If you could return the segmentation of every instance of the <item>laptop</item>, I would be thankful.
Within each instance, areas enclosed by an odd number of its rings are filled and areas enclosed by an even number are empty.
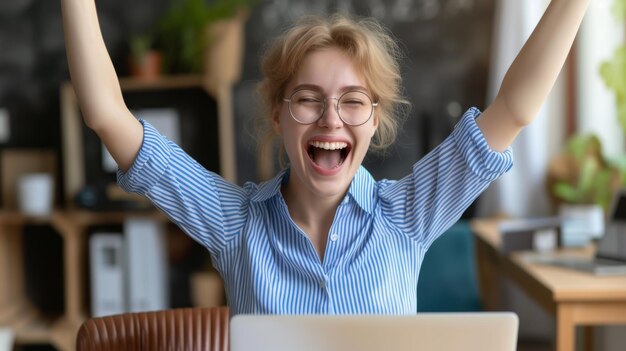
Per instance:
[[[237,315],[232,318],[230,326],[231,344],[231,351],[317,351],[321,350],[336,351],[354,350],[365,351],[412,351],[416,350],[425,351],[516,351],[518,327],[518,316],[511,312],[480,312],[478,313],[426,313],[408,316],[354,315],[290,315]]]
[[[538,258],[533,260],[533,262],[554,265],[591,273],[598,275],[622,275],[626,274],[626,189],[622,189],[614,193],[609,213],[610,214],[605,227],[605,232],[598,244],[596,252],[594,257],[590,259],[575,257],[556,257]]]

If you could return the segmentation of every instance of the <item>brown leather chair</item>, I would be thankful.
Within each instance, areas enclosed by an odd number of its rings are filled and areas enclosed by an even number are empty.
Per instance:
[[[211,308],[185,308],[151,312],[129,313],[90,319],[84,322],[77,335],[77,351],[131,350],[184,350],[227,351],[229,347],[229,312],[228,307],[213,307]]]

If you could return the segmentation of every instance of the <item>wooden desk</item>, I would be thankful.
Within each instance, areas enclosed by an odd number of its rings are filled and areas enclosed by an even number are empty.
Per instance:
[[[599,277],[591,274],[557,267],[532,263],[525,259],[523,253],[504,255],[499,251],[500,239],[498,228],[499,220],[479,219],[472,221],[471,227],[476,239],[476,249],[478,262],[480,286],[486,309],[497,309],[499,304],[497,279],[499,274],[509,277],[550,313],[554,315],[556,320],[556,351],[575,351],[575,338],[576,326],[586,326],[616,324],[626,324],[626,276]],[[590,257],[593,253],[592,250],[571,250],[567,253]],[[591,328],[585,328],[585,333],[590,336],[586,340],[586,349],[592,349],[591,338]]]

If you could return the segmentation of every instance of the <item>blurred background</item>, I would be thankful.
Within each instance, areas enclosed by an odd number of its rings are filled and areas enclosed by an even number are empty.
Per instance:
[[[506,69],[536,24],[549,1],[541,0],[326,0],[186,1],[156,0],[96,1],[102,33],[123,87],[126,101],[130,109],[150,120],[160,121],[189,154],[210,170],[221,173],[238,184],[262,181],[279,169],[272,155],[258,155],[253,119],[260,114],[255,89],[261,78],[259,60],[265,44],[303,14],[327,15],[336,12],[375,17],[391,31],[403,50],[402,71],[405,95],[413,106],[404,118],[397,141],[385,155],[369,155],[364,163],[376,179],[398,179],[410,172],[411,165],[446,138],[465,110],[473,106],[483,109],[493,99]],[[2,189],[0,222],[7,233],[0,246],[0,282],[0,299],[0,327],[16,325],[8,306],[19,300],[37,313],[31,328],[17,337],[16,348],[24,350],[52,350],[69,344],[53,334],[59,318],[75,307],[90,316],[92,285],[90,277],[94,263],[86,245],[96,233],[123,233],[127,218],[119,211],[146,211],[145,203],[123,195],[114,188],[115,172],[95,135],[76,120],[78,110],[70,88],[59,1],[12,0],[0,2],[0,141]],[[591,147],[594,161],[614,173],[624,169],[624,101],[625,67],[623,11],[623,1],[593,1],[571,56],[551,96],[535,122],[522,133],[514,146],[515,168],[496,183],[467,210],[464,219],[505,214],[516,218],[555,215],[560,202],[604,202],[602,196],[582,199],[584,189],[573,189],[565,195],[551,190],[552,182],[577,183],[578,171],[554,166],[574,139],[582,148]],[[167,308],[200,304],[194,296],[194,274],[212,269],[206,251],[155,215],[166,233],[164,259],[167,263]],[[67,242],[75,239],[53,219],[38,221],[21,216],[16,183],[20,175],[37,172],[53,174],[53,208],[63,213],[85,236],[74,253],[81,268],[76,271],[63,265],[68,253]],[[520,336],[540,348],[554,338],[554,319],[512,284],[505,284],[502,308],[516,311],[521,317]],[[232,17],[240,19],[241,37],[237,33],[232,63],[228,57],[210,61],[199,37],[206,26]],[[625,344],[623,327],[597,328],[596,346],[602,350],[618,350]],[[158,51],[157,72],[135,62],[151,62],[148,53]],[[210,73],[232,66],[233,75],[218,78]],[[68,300],[68,291],[80,291],[78,303]],[[235,11],[242,4],[249,9],[243,15]],[[594,181],[594,187],[608,188],[606,182]],[[81,217],[85,211],[98,213],[93,217]],[[214,43],[227,33],[218,31]],[[7,255],[17,248],[21,254]],[[623,185],[621,172],[618,186]]]

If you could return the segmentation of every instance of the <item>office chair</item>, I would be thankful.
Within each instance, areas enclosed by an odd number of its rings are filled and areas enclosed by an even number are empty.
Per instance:
[[[477,280],[477,272],[474,245],[474,239],[468,220],[460,220],[434,242],[426,253],[419,276],[417,292],[417,312],[469,312],[482,310],[482,303]]]
[[[211,308],[183,308],[151,312],[129,313],[90,319],[84,322],[78,332],[76,346],[77,351],[134,350],[193,350],[216,351],[229,351],[229,312],[228,307],[213,307]]]

